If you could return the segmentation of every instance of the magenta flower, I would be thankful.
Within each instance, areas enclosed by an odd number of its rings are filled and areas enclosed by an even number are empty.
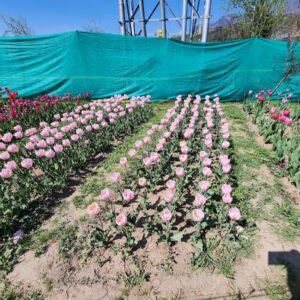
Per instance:
[[[21,131],[17,131],[14,135],[16,139],[19,139],[23,138],[23,132]]]

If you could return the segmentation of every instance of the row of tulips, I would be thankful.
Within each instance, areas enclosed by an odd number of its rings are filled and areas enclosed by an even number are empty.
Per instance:
[[[55,190],[61,190],[65,185],[69,177],[82,167],[99,152],[106,151],[113,141],[131,133],[140,124],[146,121],[152,114],[152,107],[146,104],[150,101],[150,97],[139,97],[131,99],[128,103],[124,104],[120,95],[103,101],[95,101],[78,106],[72,111],[54,115],[54,120],[49,124],[43,120],[38,127],[24,128],[20,125],[13,127],[11,131],[0,136],[0,190],[1,194],[0,211],[0,231],[1,235],[14,229],[17,224],[22,224],[22,215],[26,216],[26,210],[33,200],[50,194]]]
[[[269,97],[264,91],[260,91],[256,102],[246,101],[244,108],[247,113],[252,116],[252,122],[258,125],[259,133],[264,139],[265,143],[271,143],[274,151],[277,153],[280,163],[279,165],[298,187],[300,184],[300,155],[299,151],[300,139],[300,109],[295,105],[291,105],[289,102],[292,96],[287,89],[287,95],[282,95],[283,97],[281,101],[277,102],[273,102],[269,101]]]
[[[190,238],[191,242],[201,253],[205,239],[205,232],[210,228],[223,228],[232,233],[237,227],[237,223],[241,218],[240,210],[232,205],[233,199],[230,173],[231,169],[229,130],[217,97],[212,103],[207,96],[204,105],[200,105],[201,100],[198,95],[194,101],[191,96],[184,100],[178,96],[173,108],[169,110],[158,126],[154,125],[148,131],[144,139],[135,143],[135,148],[130,150],[127,157],[121,158],[120,162],[121,172],[114,172],[111,177],[112,185],[103,189],[99,197],[100,203],[94,202],[88,207],[87,212],[92,218],[91,223],[95,226],[100,219],[102,224],[106,220],[105,226],[100,229],[106,239],[103,244],[108,245],[110,241],[114,240],[113,236],[120,234],[124,237],[123,251],[127,254],[132,252],[140,239],[156,233],[158,237],[157,241],[165,240],[169,245],[181,241],[185,234],[188,226],[194,228]],[[158,134],[154,139],[156,129]],[[139,234],[142,228],[143,234]]]
[[[10,130],[13,126],[20,125],[24,127],[29,126],[37,126],[42,121],[50,122],[55,114],[62,113],[75,107],[82,101],[86,101],[90,99],[91,95],[88,93],[81,94],[73,97],[71,94],[67,94],[61,97],[59,96],[51,96],[49,95],[39,96],[32,100],[30,99],[19,98],[17,92],[11,92],[7,87],[5,89],[8,99],[1,100],[1,94],[0,95],[0,133]],[[0,92],[1,93],[1,87]]]

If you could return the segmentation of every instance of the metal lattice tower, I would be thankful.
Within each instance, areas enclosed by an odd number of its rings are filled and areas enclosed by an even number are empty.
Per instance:
[[[177,16],[167,0],[159,0],[155,1],[149,13],[145,11],[144,0],[119,0],[119,7],[120,19],[119,21],[121,34],[135,36],[141,35],[146,37],[148,32],[147,25],[151,22],[161,22],[161,35],[165,38],[168,36],[167,23],[172,21],[178,24],[182,42],[188,39],[188,40],[192,41],[195,35],[201,27],[200,24],[201,19],[204,19],[203,24],[203,29],[202,42],[206,42],[210,16],[210,8],[211,0],[206,0],[205,11],[205,15],[201,17],[199,13],[200,7],[200,0],[182,0],[182,16]],[[154,13],[160,8],[160,18],[153,18]]]

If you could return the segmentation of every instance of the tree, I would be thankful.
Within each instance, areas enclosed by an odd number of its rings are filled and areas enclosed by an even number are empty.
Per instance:
[[[239,22],[236,24],[234,32],[233,31],[234,38],[250,38],[258,36],[266,38],[270,38],[272,34],[284,20],[285,16],[284,1],[282,0],[229,0],[229,9],[237,9],[241,10]]]
[[[105,31],[103,29],[98,23],[94,22],[92,22],[83,27],[83,30],[87,32],[97,33],[101,33]]]
[[[10,17],[2,16],[2,20],[5,26],[5,28],[2,34],[3,35],[5,36],[10,35],[20,36],[23,35],[31,35],[33,34],[33,30],[28,26],[26,19],[21,17],[19,18]]]

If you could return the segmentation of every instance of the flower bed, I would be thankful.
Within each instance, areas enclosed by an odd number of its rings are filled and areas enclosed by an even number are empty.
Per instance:
[[[99,196],[99,201],[91,203],[86,210],[91,219],[85,237],[97,232],[97,242],[105,247],[111,246],[118,236],[123,236],[121,250],[125,257],[135,251],[138,244],[149,237],[154,237],[158,242],[165,241],[170,247],[186,238],[193,245],[195,250],[192,259],[193,266],[199,266],[203,258],[203,249],[207,248],[208,236],[212,231],[222,235],[223,245],[229,240],[238,239],[238,233],[242,228],[238,225],[242,217],[238,208],[233,205],[231,167],[231,160],[232,152],[228,125],[217,97],[212,103],[207,96],[203,106],[198,95],[194,101],[190,95],[184,102],[179,95],[174,105],[167,113],[160,123],[151,126],[143,139],[135,142],[127,156],[120,159],[119,167],[111,174],[110,183],[103,188]]]
[[[17,225],[22,223],[21,215],[27,219],[26,210],[32,201],[42,196],[48,195],[53,191],[62,189],[71,175],[86,164],[95,154],[108,149],[112,142],[129,134],[140,124],[148,119],[152,113],[152,108],[146,104],[151,99],[147,97],[132,98],[127,104],[121,104],[123,97],[119,96],[107,100],[91,102],[77,107],[71,112],[66,111],[61,114],[55,114],[53,121],[49,124],[43,120],[38,127],[24,128],[20,125],[15,126],[1,136],[0,149],[0,190],[1,194],[0,211],[0,235],[4,236],[7,232],[12,232]]]
[[[289,100],[292,96],[287,89],[285,93],[279,93],[279,96],[283,97],[281,101],[277,102],[269,102],[270,93],[264,91],[260,91],[255,102],[249,100],[245,102],[244,109],[251,117],[252,122],[258,125],[259,133],[264,139],[265,143],[271,143],[274,151],[276,151],[279,161],[279,165],[286,174],[298,187],[300,184],[300,152],[299,154],[300,136],[299,122],[300,118],[300,110],[297,106],[290,103]]]

